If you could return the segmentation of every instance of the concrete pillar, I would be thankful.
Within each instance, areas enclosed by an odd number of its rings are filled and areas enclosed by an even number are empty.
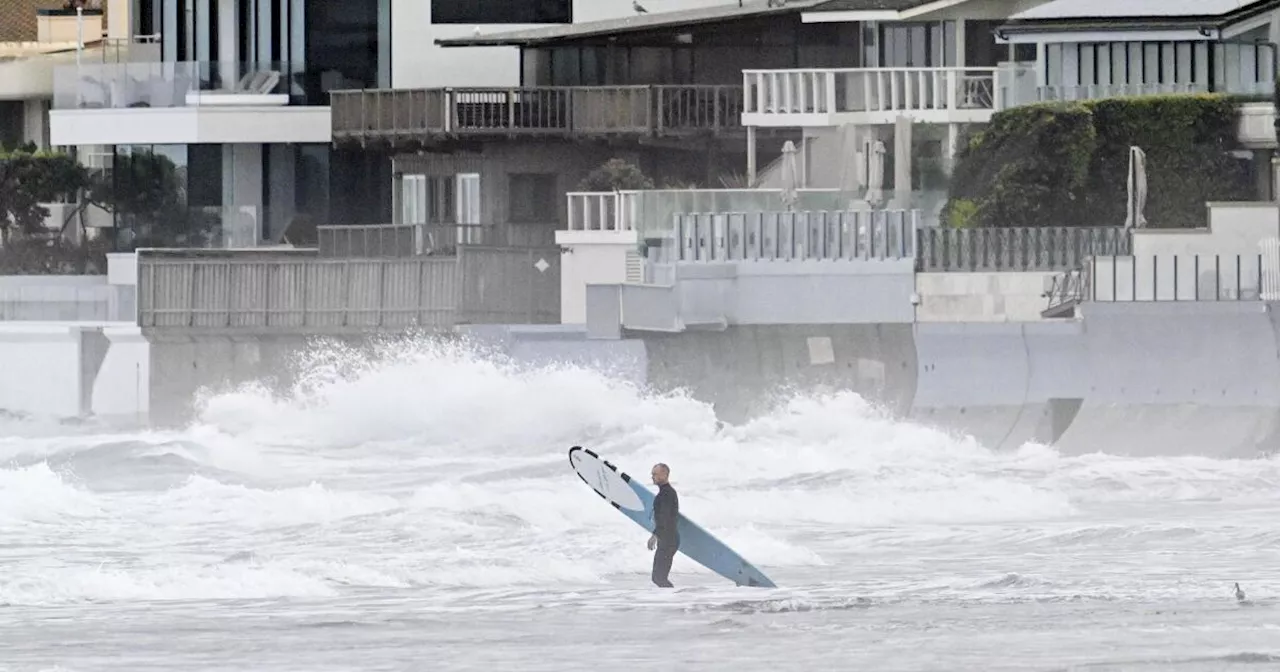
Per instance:
[[[264,236],[263,187],[264,181],[262,156],[264,145],[243,143],[223,145],[223,197],[222,220],[224,241],[240,246],[253,246]]]
[[[238,47],[240,40],[239,33],[241,29],[241,24],[238,9],[239,3],[234,0],[215,0],[218,4],[218,24],[217,28],[219,40],[217,57],[222,89],[230,90],[237,83],[241,76],[238,61]]]
[[[23,109],[23,140],[32,142],[42,149],[49,149],[48,111],[50,102],[46,99],[24,100]]]
[[[267,238],[273,240],[282,235],[295,213],[296,159],[296,146],[288,144],[278,143],[264,146],[265,150],[269,152],[270,158],[268,162],[269,176],[269,202],[266,206]]]
[[[947,127],[947,135],[946,144],[944,148],[944,168],[948,176],[952,176],[955,165],[955,158],[958,148],[960,132],[960,124],[950,123]]]
[[[911,182],[912,160],[912,118],[901,115],[896,119],[894,131],[894,193],[895,207],[902,208],[910,207],[912,186]]]
[[[1280,156],[1276,156],[1274,152],[1269,162],[1270,166],[1271,194],[1271,200],[1280,200]]]
[[[754,187],[756,183],[757,175],[757,156],[756,135],[754,126],[747,126],[747,167],[748,185]]]

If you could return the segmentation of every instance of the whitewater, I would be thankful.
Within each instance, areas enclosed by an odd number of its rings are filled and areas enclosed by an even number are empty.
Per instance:
[[[736,426],[719,424],[710,406],[678,393],[656,394],[603,372],[565,366],[524,367],[472,346],[419,341],[361,351],[325,344],[306,355],[305,373],[287,394],[272,394],[264,384],[202,396],[196,419],[183,429],[143,431],[0,417],[0,672],[450,670],[1280,670],[1280,464],[1270,459],[1067,457],[1039,444],[997,453],[967,438],[896,420],[852,393],[779,392],[774,411]],[[738,588],[678,554],[668,592],[650,585],[646,533],[602,501],[568,468],[569,446],[589,447],[641,479],[655,461],[669,463],[684,512],[769,574],[779,589]]]

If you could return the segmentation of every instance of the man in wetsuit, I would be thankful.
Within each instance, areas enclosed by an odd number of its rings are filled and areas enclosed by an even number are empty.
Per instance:
[[[668,578],[674,556],[678,549],[680,540],[677,529],[677,522],[679,510],[678,496],[675,490],[668,482],[670,471],[666,464],[658,463],[651,469],[652,482],[660,488],[653,504],[653,519],[656,530],[649,540],[647,546],[650,551],[656,550],[654,555],[651,579],[658,587],[673,587]]]

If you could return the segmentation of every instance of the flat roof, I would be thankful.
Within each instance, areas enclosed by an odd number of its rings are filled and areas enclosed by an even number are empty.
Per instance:
[[[912,9],[934,3],[938,0],[828,0],[827,2],[808,10],[814,12],[839,12],[862,11],[900,11]]]
[[[796,14],[832,2],[917,2],[921,0],[787,0],[783,6],[769,6],[769,0],[745,0],[741,8],[732,0],[727,0],[725,5],[685,10],[645,14],[621,18],[571,24],[565,24],[460,38],[437,39],[434,43],[447,47],[480,46],[529,46],[554,41],[597,36],[608,36],[666,28],[674,28],[727,21],[735,19],[775,15]]]
[[[1040,20],[1115,19],[1121,18],[1146,19],[1208,17],[1220,17],[1258,5],[1264,4],[1267,0],[1052,0],[1052,1],[1009,16],[1009,21]]]

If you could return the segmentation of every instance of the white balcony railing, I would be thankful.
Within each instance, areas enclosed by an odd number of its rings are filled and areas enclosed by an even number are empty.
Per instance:
[[[656,189],[652,190],[625,190],[613,192],[567,192],[568,231],[640,231],[643,236],[670,230],[673,215],[691,212],[770,212],[784,209],[781,189]],[[802,189],[796,191],[795,211],[844,210],[853,202],[861,201],[863,195],[834,189]]]
[[[744,70],[744,113],[781,115],[966,110],[980,111],[1001,109],[1001,88],[996,85],[999,68],[958,68],[870,68],[779,70]]]
[[[996,68],[865,68],[744,71],[744,114],[749,125],[766,124],[771,116],[792,123],[832,123],[836,120],[796,119],[797,115],[827,116],[845,114],[868,115],[870,123],[887,123],[899,113],[914,113],[940,121],[985,121],[983,113],[991,113],[1016,106],[1041,102],[1087,100],[1131,96],[1216,92],[1239,95],[1271,95],[1275,88],[1272,80],[1243,75],[1212,86],[1207,81],[1126,83],[1081,85],[1038,85],[1034,65],[1007,62]]]

